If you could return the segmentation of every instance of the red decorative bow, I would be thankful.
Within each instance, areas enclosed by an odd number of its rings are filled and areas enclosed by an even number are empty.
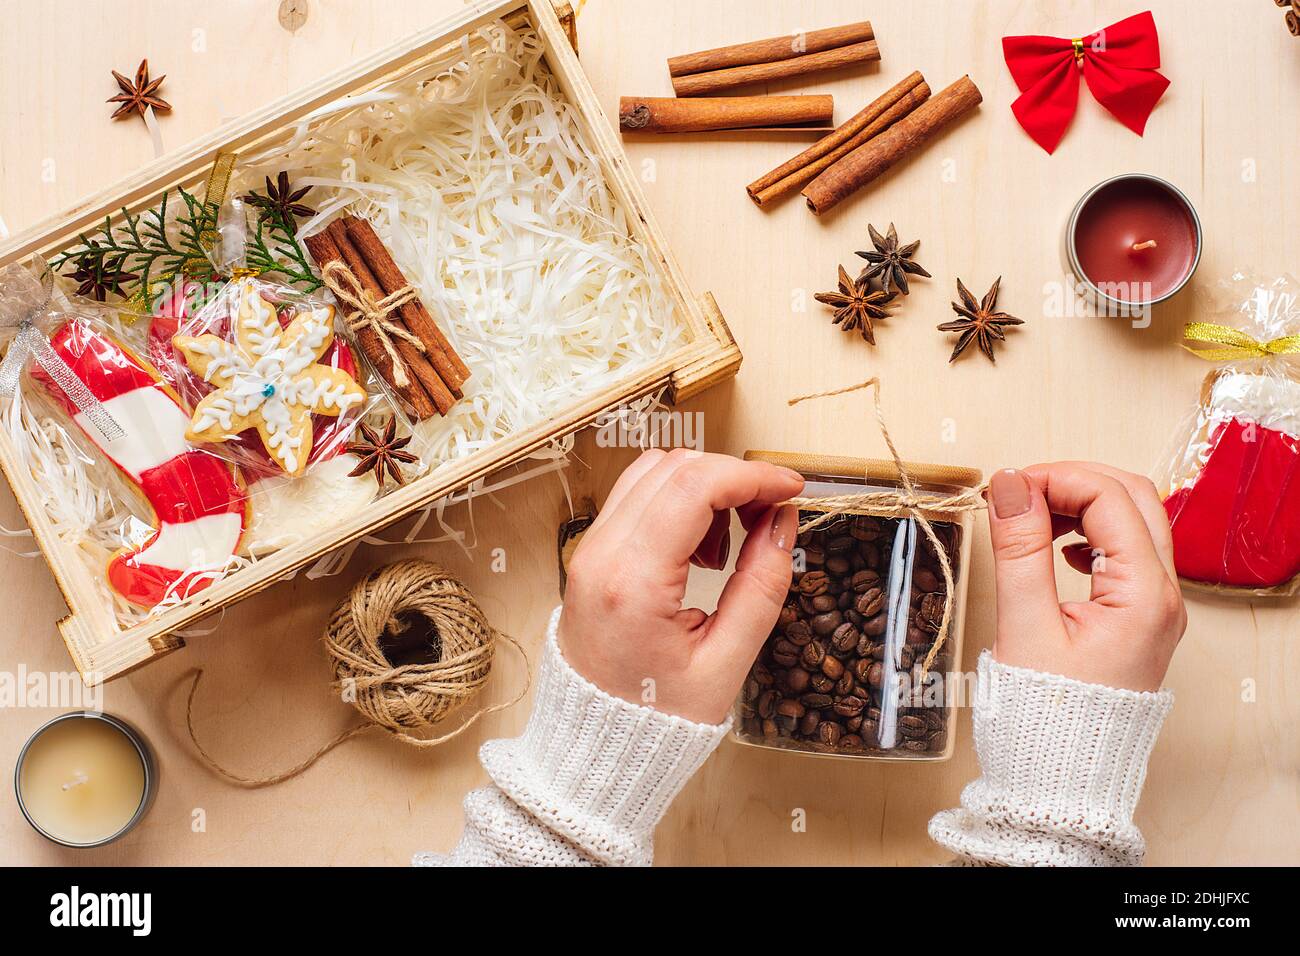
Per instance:
[[[1012,109],[1025,131],[1049,153],[1055,151],[1077,108],[1080,71],[1096,99],[1129,128],[1141,136],[1149,115],[1171,81],[1156,71],[1160,64],[1159,41],[1152,13],[1144,11],[1084,37],[1072,39],[1043,36],[1003,37],[1004,58],[1022,95],[1014,102]]]

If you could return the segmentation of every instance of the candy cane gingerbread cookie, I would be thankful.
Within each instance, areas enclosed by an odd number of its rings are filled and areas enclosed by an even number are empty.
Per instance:
[[[106,574],[113,589],[133,604],[149,609],[171,595],[183,598],[209,585],[238,550],[247,520],[246,496],[228,463],[196,448],[185,438],[190,419],[174,390],[155,371],[113,338],[76,319],[61,326],[51,339],[52,347],[122,428],[123,436],[108,441],[86,419],[60,387],[37,367],[31,373],[69,412],[76,424],[137,487],[156,515],[155,531],[142,545],[120,549],[110,560]]]

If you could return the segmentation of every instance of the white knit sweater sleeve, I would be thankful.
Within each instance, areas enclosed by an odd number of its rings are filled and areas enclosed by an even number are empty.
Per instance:
[[[997,663],[986,650],[979,660],[977,697],[973,715],[975,743],[983,775],[964,789],[960,808],[939,813],[929,823],[932,838],[958,855],[957,863],[969,865],[1140,865],[1146,845],[1132,818],[1144,782],[1148,758],[1173,700],[1171,691],[1141,692],[1111,688]]]
[[[464,801],[465,828],[460,841],[449,855],[416,854],[415,865],[650,865],[653,830],[677,794],[727,734],[731,721],[717,725],[700,724],[610,696],[573,670],[561,654],[555,638],[560,609],[556,609],[548,628],[532,713],[523,735],[518,738],[485,742],[479,756],[494,785],[471,792]]]

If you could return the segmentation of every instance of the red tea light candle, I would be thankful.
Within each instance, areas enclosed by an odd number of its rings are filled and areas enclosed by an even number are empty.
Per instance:
[[[1147,174],[1126,174],[1108,179],[1089,190],[1076,204],[1066,230],[1066,250],[1069,267],[1091,295],[1103,302],[1127,308],[1150,306],[1173,296],[1189,281],[1199,262],[1203,235],[1199,218],[1188,197],[1167,181]]]

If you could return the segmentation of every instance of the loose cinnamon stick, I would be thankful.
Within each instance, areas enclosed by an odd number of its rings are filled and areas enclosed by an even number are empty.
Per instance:
[[[802,193],[812,211],[819,215],[834,207],[922,145],[943,127],[976,107],[982,100],[982,94],[966,75],[931,98],[879,135],[868,141],[829,167],[803,189]]]
[[[418,420],[424,420],[433,416],[437,410],[435,404],[418,380],[408,375],[408,385],[400,386],[396,383],[392,359],[375,332],[367,327],[356,330],[356,339],[363,352],[379,374],[410,407]],[[323,270],[331,263],[344,261],[342,254],[334,240],[327,231],[305,238],[304,242],[319,268]],[[362,277],[357,276],[359,281],[366,282]]]
[[[626,132],[668,133],[761,127],[792,126],[796,124],[830,124],[833,116],[833,97],[826,95],[794,95],[786,96],[712,97],[681,99],[670,97],[620,97],[619,128]]]
[[[761,206],[803,186],[837,161],[912,111],[930,96],[930,89],[919,72],[913,72],[831,133],[795,157],[752,183],[746,188],[751,200]]]
[[[736,67],[772,62],[823,51],[874,39],[874,33],[870,22],[864,22],[731,45],[669,58],[668,65],[670,76],[674,77]]]
[[[432,400],[440,414],[446,415],[458,397],[441,377],[429,360],[414,344],[399,338],[393,338],[393,345],[406,366]],[[377,299],[389,294],[382,286],[368,259],[352,240],[341,217],[332,221],[325,231],[339,249],[345,263],[366,289]],[[394,325],[403,325],[395,313],[390,315]]]
[[[739,86],[764,82],[879,60],[880,54],[876,41],[870,40],[818,52],[776,61],[675,77],[672,82],[676,96],[683,97],[710,95]]]
[[[456,398],[461,398],[461,388],[469,376],[469,370],[418,298],[401,306],[401,315],[407,328],[423,342],[430,362]],[[345,215],[343,219],[348,236],[358,248],[387,295],[409,285],[406,278],[368,221]]]

